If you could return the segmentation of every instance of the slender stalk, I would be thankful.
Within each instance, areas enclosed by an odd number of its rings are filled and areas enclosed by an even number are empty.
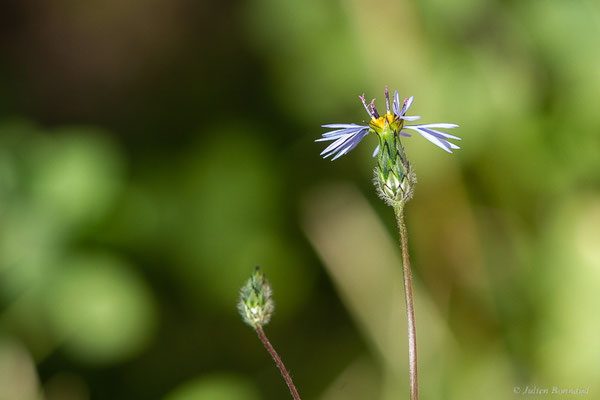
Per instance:
[[[416,335],[413,297],[412,286],[412,281],[408,248],[408,244],[407,231],[404,219],[404,202],[394,207],[400,237],[402,256],[406,307],[408,334],[409,375],[410,383],[410,400],[418,400],[417,354]]]
[[[272,357],[280,371],[287,385],[294,400],[300,400],[300,397],[295,387],[291,377],[284,365],[281,359],[268,339],[265,334],[261,326],[255,326],[258,335],[265,347]]]

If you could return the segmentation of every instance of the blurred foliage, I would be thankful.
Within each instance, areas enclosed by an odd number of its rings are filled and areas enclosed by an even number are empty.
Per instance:
[[[201,378],[183,385],[167,397],[167,400],[200,400],[204,399],[235,400],[256,400],[261,399],[257,391],[252,383],[238,377],[222,375],[214,375]]]
[[[596,110],[600,83],[599,61],[600,9],[592,0],[500,1],[345,1],[341,2],[249,0],[245,2],[132,1],[43,2],[7,1],[0,6],[0,225],[0,399],[280,399],[288,396],[284,382],[252,330],[243,324],[235,309],[239,289],[256,264],[261,266],[273,287],[276,310],[267,331],[305,399],[395,399],[407,394],[402,288],[393,214],[377,198],[371,184],[375,138],[368,138],[350,154],[332,163],[319,159],[320,145],[313,142],[322,132],[320,124],[366,120],[357,95],[382,98],[385,84],[415,99],[413,111],[427,122],[458,122],[462,149],[450,157],[417,136],[404,142],[420,181],[406,214],[415,279],[422,398],[512,398],[514,387],[592,387],[598,380],[600,319],[594,311],[600,304],[600,116]]]

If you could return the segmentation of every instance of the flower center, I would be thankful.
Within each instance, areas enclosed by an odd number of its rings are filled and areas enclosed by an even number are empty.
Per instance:
[[[384,129],[386,122],[390,125],[394,122],[395,118],[394,116],[388,113],[383,116],[381,116],[378,118],[373,118],[371,123],[376,126],[382,129]]]

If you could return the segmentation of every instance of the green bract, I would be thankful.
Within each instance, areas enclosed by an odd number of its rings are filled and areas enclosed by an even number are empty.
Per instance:
[[[396,119],[396,120],[390,123],[386,122],[383,127],[373,124],[370,127],[376,132],[379,139],[379,147],[378,162],[375,168],[375,183],[379,194],[389,205],[394,206],[407,201],[411,198],[414,184],[416,179],[411,169],[411,165],[407,158],[400,139],[403,122]]]

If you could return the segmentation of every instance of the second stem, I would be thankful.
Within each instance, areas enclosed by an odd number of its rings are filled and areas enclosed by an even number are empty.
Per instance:
[[[280,371],[287,385],[294,400],[300,400],[300,397],[289,373],[285,367],[281,359],[268,339],[263,330],[262,327],[257,325],[255,328],[258,335],[263,344],[269,353],[272,357]]]
[[[418,400],[418,386],[417,363],[416,329],[415,324],[414,307],[412,285],[412,280],[409,255],[408,250],[408,244],[407,231],[404,219],[404,203],[394,207],[395,214],[400,237],[403,269],[403,277],[405,294],[408,334],[409,377],[410,381],[410,400]]]

